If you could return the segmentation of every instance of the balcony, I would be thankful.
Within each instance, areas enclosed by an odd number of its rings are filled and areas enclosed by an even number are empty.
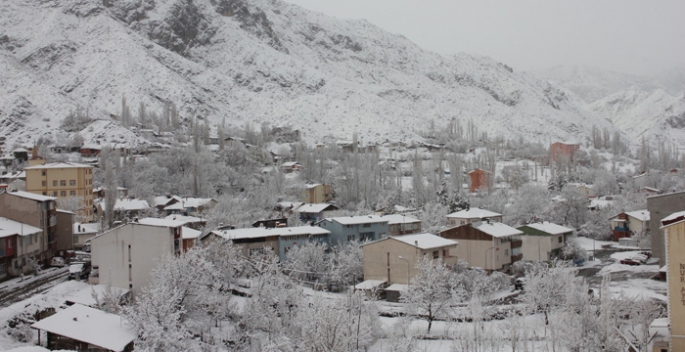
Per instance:
[[[514,248],[518,248],[522,247],[522,240],[515,240],[511,241],[511,245],[512,251]]]

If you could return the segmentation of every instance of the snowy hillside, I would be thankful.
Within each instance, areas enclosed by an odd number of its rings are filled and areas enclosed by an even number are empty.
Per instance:
[[[636,140],[640,139],[644,136],[647,140],[661,140],[674,142],[679,145],[685,145],[685,93],[673,96],[663,90],[650,91],[637,86],[630,89],[624,90],[588,105],[589,110],[603,117],[611,119],[614,124]]]
[[[149,111],[161,111],[164,102],[175,102],[182,117],[205,119],[216,125],[223,118],[235,125],[270,123],[276,125],[290,124],[301,130],[305,140],[316,141],[327,135],[349,140],[355,131],[365,141],[416,140],[415,130],[425,129],[433,118],[440,127],[453,117],[477,120],[480,130],[495,135],[528,137],[533,140],[564,139],[585,139],[593,125],[614,130],[611,122],[586,112],[579,101],[554,86],[511,69],[490,59],[463,54],[446,57],[423,50],[401,36],[390,34],[365,21],[338,20],[275,0],[35,0],[15,1],[3,0],[0,18],[0,58],[3,69],[0,74],[0,133],[8,136],[8,142],[35,137],[53,130],[78,105],[87,109],[92,118],[110,120],[120,114],[122,96],[126,96],[135,116],[139,102],[143,102]]]

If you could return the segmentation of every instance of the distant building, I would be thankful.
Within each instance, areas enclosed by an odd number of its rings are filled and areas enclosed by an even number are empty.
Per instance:
[[[79,198],[83,201],[81,210],[80,208],[78,215],[92,222],[93,218],[93,167],[89,165],[72,163],[62,163],[60,162],[34,166],[25,168],[26,174],[26,188],[27,192],[41,195],[57,197],[63,200],[68,197],[75,197]]]
[[[43,233],[42,229],[26,224],[0,217],[0,280],[30,272],[33,270],[33,263],[37,263],[41,257],[43,246],[39,239]]]
[[[190,215],[198,215],[202,214],[211,209],[215,207],[218,203],[217,201],[211,198],[198,198],[184,197],[175,202],[172,204],[165,207],[164,209],[167,215],[175,214]]]
[[[316,225],[331,232],[330,241],[331,246],[341,245],[354,240],[360,241],[364,241],[368,240],[372,241],[380,239],[388,236],[388,220],[378,216],[372,215],[366,216],[353,216],[326,218],[318,222]]]
[[[541,261],[548,261],[561,256],[562,249],[566,244],[567,237],[572,235],[574,230],[570,228],[547,222],[533,223],[516,228],[524,233],[520,235],[522,242],[522,260],[532,261],[536,260]]]
[[[325,203],[330,202],[333,198],[333,188],[331,185],[321,184],[307,184],[302,196],[302,201],[305,203]]]
[[[143,217],[151,208],[146,200],[138,199],[116,199],[113,212],[114,218],[115,220],[132,219],[136,217]],[[106,209],[106,201],[102,200],[97,205],[97,214],[98,222],[100,222],[105,215]]]
[[[388,236],[397,236],[413,234],[417,234],[421,233],[421,220],[417,219],[407,216],[399,214],[392,214],[390,215],[383,215],[382,219],[388,220]]]
[[[469,267],[473,267],[482,268],[489,271],[496,270],[508,271],[511,264],[516,261],[522,259],[522,242],[520,237],[524,232],[499,222],[474,222],[469,224],[459,226],[440,232],[441,237],[455,240],[459,242],[457,250],[457,256],[461,259],[467,262]]]
[[[474,222],[480,222],[488,220],[492,222],[502,222],[502,214],[479,208],[475,207],[467,209],[458,211],[447,215],[447,225],[452,227],[459,226],[467,224]]]
[[[281,166],[281,171],[284,173],[290,173],[299,171],[303,169],[303,166],[298,162],[290,161],[292,162],[284,162]]]
[[[323,243],[329,243],[330,231],[316,226],[299,226],[300,227],[264,228],[248,228],[228,230],[216,230],[211,232],[209,236],[205,236],[201,241],[206,244],[210,243],[218,237],[223,239],[230,240],[236,245],[240,247],[244,256],[248,257],[265,254],[268,248],[278,255],[281,261],[286,261],[288,252],[295,246],[300,246],[312,241],[317,241]]]
[[[299,217],[301,221],[306,222],[312,222],[319,221],[325,218],[325,214],[328,212],[338,210],[338,207],[334,205],[326,203],[318,203],[316,204],[303,204],[293,210],[294,213],[299,213]]]
[[[578,143],[570,142],[557,142],[550,145],[550,152],[551,160],[554,161],[561,157],[567,158],[570,161],[572,161],[575,154],[580,148],[580,146]]]
[[[469,189],[471,193],[475,192],[479,190],[485,190],[489,189],[492,183],[492,172],[482,169],[476,169],[469,172],[468,174],[470,178],[471,183]]]

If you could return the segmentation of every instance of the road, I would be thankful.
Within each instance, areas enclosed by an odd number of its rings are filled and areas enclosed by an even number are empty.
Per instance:
[[[615,260],[611,258],[611,255],[617,252],[630,251],[635,251],[635,249],[631,249],[627,250],[623,249],[602,249],[595,252],[596,258],[600,260],[601,264],[593,267],[585,268],[581,267],[578,271],[578,276],[585,277],[590,287],[595,288],[601,286],[602,276],[598,275],[602,268],[616,262]],[[611,272],[611,281],[619,282],[620,281],[626,281],[630,279],[649,279],[656,274],[652,272],[640,272],[623,271],[619,272]]]
[[[26,277],[24,281],[19,281],[19,279],[15,279],[0,284],[0,308],[6,307],[37,294],[44,292],[58,284],[67,280],[68,274],[68,267],[62,268],[51,268],[47,270],[40,275],[36,276]]]

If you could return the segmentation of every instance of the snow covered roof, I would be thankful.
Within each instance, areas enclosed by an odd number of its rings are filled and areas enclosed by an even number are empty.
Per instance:
[[[247,228],[231,230],[216,230],[211,232],[214,234],[220,236],[226,239],[232,240],[239,239],[258,238],[276,236],[312,235],[323,235],[330,234],[330,231],[324,229],[316,226],[300,226],[298,227],[270,228]]]
[[[399,224],[410,223],[414,223],[421,222],[421,220],[399,214],[389,214],[391,215],[386,215],[382,216],[383,219],[388,220],[388,224],[390,225]]]
[[[93,166],[84,164],[73,163],[69,162],[57,162],[55,163],[50,163],[42,165],[37,165],[29,167],[26,167],[25,170],[44,169],[48,169],[71,168],[93,168]]]
[[[185,223],[185,224],[198,223],[206,222],[206,219],[204,219],[197,217],[192,216],[176,215],[170,215],[163,218],[166,220],[172,220],[181,221]]]
[[[330,204],[326,203],[305,203],[293,210],[296,212],[307,213],[318,213],[327,210],[337,210],[338,208]]]
[[[626,214],[627,215],[637,219],[641,221],[649,221],[650,219],[650,212],[647,210],[636,210],[638,211],[625,212]]]
[[[677,212],[670,215],[662,219],[662,223],[666,222],[670,222],[676,220],[678,220],[678,218],[685,217],[685,211],[680,211],[682,212]]]
[[[308,189],[311,189],[321,185],[322,184],[317,183],[313,183],[311,184],[307,184],[304,186]]]
[[[57,209],[56,211],[60,213],[75,215],[77,214],[75,213],[74,212],[62,209]]]
[[[291,167],[296,165],[300,165],[300,163],[298,162],[294,162],[290,161],[292,162],[285,162],[281,165],[284,167]]]
[[[187,208],[195,208],[206,205],[211,202],[216,200],[209,198],[180,198],[178,202],[169,206],[165,207],[165,210],[184,210]]]
[[[573,231],[573,229],[545,221],[540,223],[532,223],[525,226],[547,233],[551,235],[556,235],[571,232]]]
[[[137,223],[143,225],[163,227],[167,227],[172,228],[181,227],[186,224],[181,221],[170,220],[154,218],[146,218],[142,219],[139,219]]]
[[[659,269],[659,272],[667,273],[668,270],[667,265],[665,265]]]
[[[428,249],[444,247],[451,246],[456,246],[458,242],[428,233],[418,234],[406,235],[402,236],[390,237],[392,239],[397,240],[424,250]]]
[[[0,177],[7,179],[19,179],[26,178],[26,174],[25,171],[18,171],[16,172],[11,172],[3,175]]]
[[[360,283],[359,283],[354,286],[355,289],[366,290],[377,288],[382,285],[386,283],[386,280],[366,280]]]
[[[132,211],[149,209],[150,207],[146,200],[138,199],[117,199],[114,208],[117,211]],[[99,204],[102,209],[106,210],[105,206],[106,202],[100,202]]]
[[[12,191],[14,192],[9,192],[6,194],[33,200],[42,202],[45,201],[54,201],[58,199],[54,197],[40,195],[27,192],[23,191]]]
[[[2,217],[0,217],[0,238],[3,238],[15,235],[26,236],[38,233],[42,233],[44,231],[42,229],[29,225],[25,224]]]
[[[482,219],[487,218],[502,216],[502,214],[497,213],[487,210],[475,207],[471,207],[470,209],[458,211],[447,215],[448,218],[465,218],[469,219],[472,218],[478,218]]]
[[[163,196],[156,196],[158,197],[154,197],[153,202],[154,206],[165,205],[174,200],[179,200],[180,202],[181,198],[177,196],[169,196],[171,197]]]
[[[107,291],[108,285],[98,284],[100,285],[88,285],[82,289],[71,294],[65,297],[65,301],[80,304],[85,306],[94,307],[98,304],[93,296],[93,292],[99,296],[100,296]],[[112,292],[120,297],[127,293],[129,291],[120,287],[109,286]]]
[[[203,232],[187,227],[183,226],[185,227],[182,227],[182,239],[195,239],[199,237],[202,233]]]
[[[75,304],[63,310],[30,326],[33,328],[43,330],[79,341],[85,342],[94,345],[113,351],[123,351],[125,347],[135,339],[135,335],[132,329],[127,328],[127,323],[118,315],[108,313],[78,304]]]
[[[100,228],[100,224],[98,223],[81,223],[77,222],[72,225],[73,227],[73,234],[93,234],[98,233]],[[81,231],[78,230],[80,229]]]
[[[499,222],[489,223],[484,222],[480,224],[470,224],[475,228],[491,236],[499,238],[502,237],[506,237],[523,234],[523,232],[514,228]],[[467,224],[462,226],[468,226]]]
[[[387,223],[388,221],[387,219],[383,219],[382,217],[374,215],[367,215],[363,216],[354,216],[342,217],[326,218],[326,220],[333,221],[337,222],[343,225],[369,224],[370,223]]]

